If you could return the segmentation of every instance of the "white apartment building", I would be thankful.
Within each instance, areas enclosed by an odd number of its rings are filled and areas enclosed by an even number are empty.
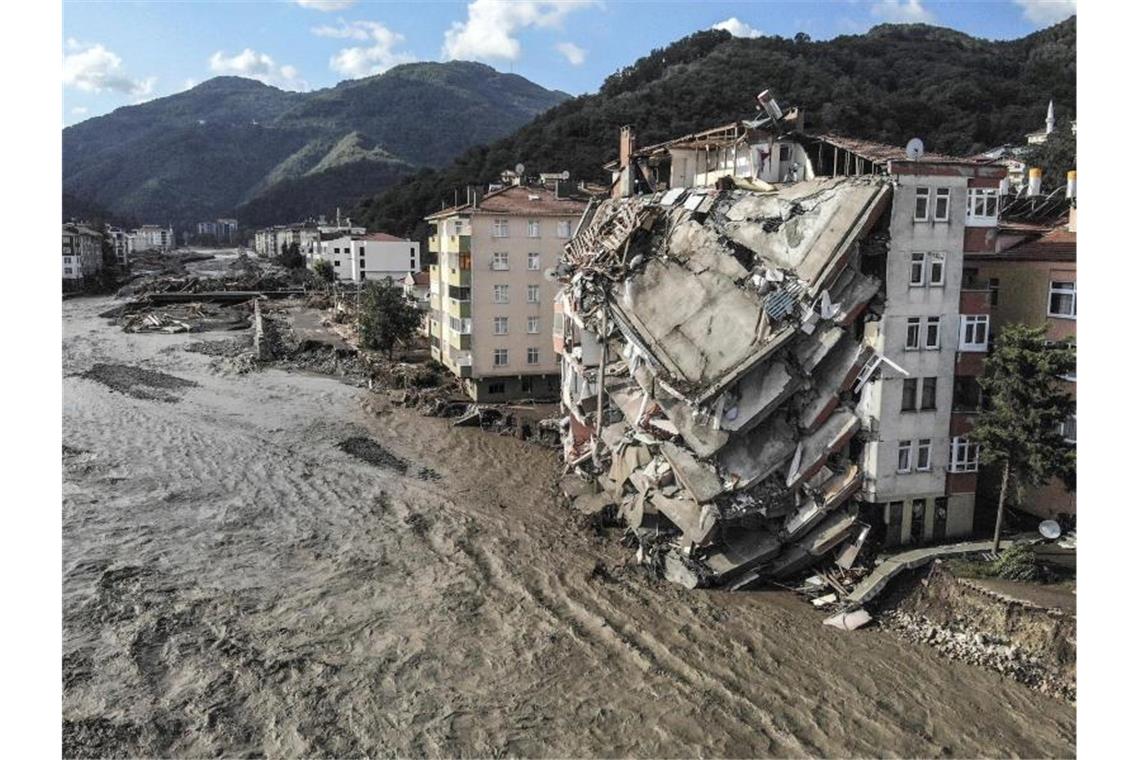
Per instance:
[[[102,269],[102,237],[99,232],[82,224],[64,224],[62,228],[62,281],[65,290],[80,289]]]
[[[152,250],[167,251],[172,249],[176,246],[174,233],[171,227],[164,227],[157,225],[143,225],[131,233],[133,250],[139,251]]]
[[[128,265],[129,257],[133,250],[133,236],[128,232],[120,228],[107,225],[106,232],[114,249],[115,258],[118,265],[124,267]]]
[[[349,282],[382,281],[387,277],[402,287],[405,276],[410,272],[419,272],[421,267],[419,243],[384,233],[342,234],[324,235],[315,245],[314,252],[307,258],[310,269],[319,259],[330,261],[339,280]]]

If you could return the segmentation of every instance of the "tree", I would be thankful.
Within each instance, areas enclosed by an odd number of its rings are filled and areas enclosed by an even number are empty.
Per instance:
[[[318,259],[313,266],[313,271],[318,280],[324,283],[329,284],[334,283],[336,276],[333,265],[328,260],[322,259]]]
[[[1028,167],[1042,168],[1042,188],[1052,189],[1064,186],[1067,181],[1067,171],[1076,169],[1076,155],[1077,145],[1076,136],[1072,131],[1070,122],[1060,122],[1044,143],[1034,145],[1027,149],[1023,158]]]
[[[979,459],[983,464],[1000,466],[1002,474],[994,537],[994,552],[998,551],[1006,499],[1019,503],[1025,487],[1043,484],[1056,475],[1068,482],[1075,469],[1076,450],[1064,441],[1063,426],[1068,417],[1075,412],[1075,402],[1059,379],[1076,371],[1075,346],[1071,343],[1050,343],[1045,340],[1045,329],[1013,324],[1002,331],[990,356],[986,358],[984,375],[979,381],[986,404],[970,434],[970,441],[980,446]]]
[[[395,284],[391,278],[385,278],[384,282],[368,282],[363,292],[358,317],[358,322],[364,347],[384,351],[391,357],[396,344],[409,341],[414,335],[421,322],[421,315],[418,309],[404,298],[402,291]]]
[[[278,263],[290,269],[299,269],[305,267],[305,258],[301,255],[298,242],[285,243],[281,254],[278,257]]]

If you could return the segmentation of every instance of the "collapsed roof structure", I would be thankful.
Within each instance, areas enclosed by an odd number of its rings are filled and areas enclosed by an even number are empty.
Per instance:
[[[886,176],[866,176],[802,180],[776,188],[757,181],[721,183],[722,189],[689,187],[593,202],[585,213],[558,272],[565,286],[555,306],[555,346],[561,355],[565,462],[594,486],[567,488],[583,512],[617,511],[636,539],[639,559],[656,566],[665,577],[690,587],[714,585],[737,588],[804,570],[841,546],[841,562],[850,567],[870,529],[847,504],[863,483],[860,465],[845,453],[862,424],[855,408],[855,395],[882,359],[862,340],[864,319],[882,284],[871,267],[862,267],[861,245],[875,241],[874,229],[891,203],[892,184]]]

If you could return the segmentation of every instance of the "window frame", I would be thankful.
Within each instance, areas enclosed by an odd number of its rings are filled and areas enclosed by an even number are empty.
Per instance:
[[[541,304],[541,286],[536,284],[528,284],[526,292],[526,303],[531,304]]]
[[[1077,291],[1076,282],[1050,280],[1049,290],[1047,302],[1047,316],[1052,318],[1069,319],[1075,320],[1077,308]],[[1071,313],[1067,313],[1054,311],[1053,304],[1053,299],[1055,295],[1060,296],[1069,296],[1071,300]],[[1072,286],[1068,288],[1060,288],[1056,286]]]
[[[527,219],[527,237],[530,239],[536,239],[541,237],[540,220],[534,219]]]
[[[898,441],[896,459],[896,474],[910,473],[913,469],[912,455],[913,447],[913,441],[911,439]]]
[[[946,254],[943,252],[932,252],[927,254],[926,260],[927,264],[926,281],[927,286],[932,287],[944,287],[946,279]],[[936,265],[939,273],[937,281],[934,276]]]
[[[921,391],[919,402],[919,411],[937,411],[937,376],[922,378]],[[927,404],[928,388],[930,389],[930,401],[929,405]]]
[[[921,345],[922,321],[921,317],[908,317],[906,324],[906,331],[904,343],[904,350],[909,351],[915,351],[920,349]]]
[[[494,348],[492,356],[492,367],[504,367],[509,366],[509,349],[505,348]],[[500,356],[502,356],[502,361],[500,361]]]
[[[527,316],[527,334],[540,334],[541,329],[540,316]]]
[[[527,252],[527,271],[541,271],[541,252]]]
[[[491,271],[509,271],[510,267],[509,258],[509,252],[498,251],[492,252],[491,267]]]
[[[509,284],[504,284],[500,283],[492,285],[492,303],[499,304],[506,304],[510,303]]]
[[[967,189],[967,203],[966,216],[967,222],[975,222],[996,223],[999,215],[1000,193],[999,188],[991,188],[973,187]],[[981,213],[977,213],[977,208],[981,208]],[[992,214],[987,212],[992,210]]]
[[[911,252],[910,256],[908,282],[909,287],[926,287],[927,263],[929,259],[929,254],[925,252]],[[915,280],[916,271],[918,275],[918,281]]]
[[[958,350],[964,352],[988,352],[988,346],[990,323],[990,314],[961,314],[960,319],[960,329]],[[977,340],[979,324],[982,328],[982,341]],[[969,332],[973,332],[973,340],[966,340]]]
[[[955,473],[975,473],[979,471],[979,456],[980,448],[978,444],[972,442],[965,436],[955,436],[951,441],[950,461],[948,467],[949,471]]]
[[[570,220],[559,220],[556,225],[556,237],[560,239],[569,239],[572,235],[572,226]]]
[[[941,320],[940,316],[935,316],[931,317],[927,317],[924,326],[925,338],[922,345],[923,350],[940,350],[941,346]],[[934,329],[934,342],[932,345],[930,340],[932,326]]]
[[[526,360],[526,366],[536,366],[541,363],[539,349],[538,347],[527,347]],[[532,354],[533,356],[533,362],[532,359]]]
[[[917,439],[915,462],[915,471],[920,472],[930,472],[932,468],[932,459],[931,455],[932,449],[932,439]],[[925,465],[923,463],[925,457]]]
[[[950,218],[951,200],[951,189],[947,187],[935,188],[933,210],[933,214],[932,218],[934,222],[949,222]],[[944,201],[945,208],[942,215],[939,214],[939,203]]]
[[[915,200],[913,212],[913,220],[917,222],[925,222],[930,220],[931,204],[930,186],[916,186],[915,191]],[[921,199],[923,211],[921,217],[919,214],[919,205]]]
[[[913,412],[917,411],[918,397],[918,378],[904,378],[903,382],[900,408],[900,412]],[[908,406],[908,391],[910,398],[910,402]]]
[[[501,239],[510,237],[509,223],[509,219],[505,218],[497,218],[492,221],[492,238]]]
[[[493,316],[493,335],[500,336],[507,335],[509,331],[509,318],[506,316]]]

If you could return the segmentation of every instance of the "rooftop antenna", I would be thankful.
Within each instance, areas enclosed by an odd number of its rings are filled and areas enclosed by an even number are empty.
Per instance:
[[[924,146],[922,140],[916,137],[911,139],[906,146],[906,155],[909,160],[916,161],[920,159],[924,153]]]

